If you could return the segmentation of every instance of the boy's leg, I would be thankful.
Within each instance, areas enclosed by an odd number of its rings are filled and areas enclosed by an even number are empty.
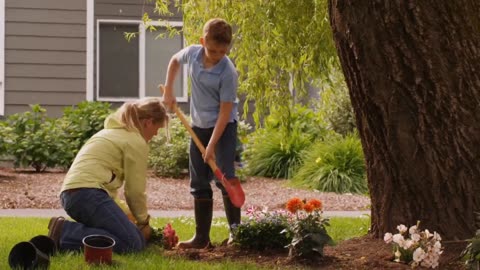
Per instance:
[[[235,177],[235,164],[237,137],[237,122],[228,124],[222,136],[217,144],[216,150],[217,164],[222,171],[225,175],[227,179]],[[241,209],[233,205],[225,189],[217,179],[215,178],[216,186],[221,189],[223,197],[224,206],[228,223],[229,223],[230,232],[232,231],[233,227],[239,224],[241,220]],[[233,240],[231,232],[228,242],[230,244]]]
[[[196,226],[195,234],[191,240],[179,242],[178,247],[183,249],[188,248],[204,248],[210,246],[210,240],[209,236],[213,213],[213,194],[210,183],[213,175],[208,165],[204,161],[200,151],[196,146],[192,139],[190,143],[189,159],[190,179],[190,191],[194,198],[194,210]],[[196,127],[192,127],[197,136],[204,145],[207,145],[213,131],[213,129],[201,129]]]
[[[78,222],[65,221],[63,225],[62,232],[59,240],[61,250],[78,250],[83,248],[82,240],[85,236],[93,234],[100,234],[112,237],[115,241],[114,252],[120,253],[131,252],[136,252],[142,250],[146,245],[145,240],[141,232],[137,229],[136,225],[132,223],[116,203],[110,198],[106,192],[100,189],[94,189],[87,188],[78,190],[73,193],[63,192],[61,196],[62,205],[69,216]]]

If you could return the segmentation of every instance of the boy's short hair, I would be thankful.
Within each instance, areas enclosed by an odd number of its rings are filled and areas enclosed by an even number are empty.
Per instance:
[[[203,36],[206,40],[210,40],[215,42],[219,44],[230,45],[232,38],[232,29],[231,25],[227,23],[224,19],[218,18],[213,18],[206,22],[203,29]]]

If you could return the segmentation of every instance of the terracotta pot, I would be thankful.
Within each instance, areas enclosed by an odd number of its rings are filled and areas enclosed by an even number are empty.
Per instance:
[[[101,264],[108,264],[108,265],[112,263],[112,259],[113,247],[115,244],[115,240],[108,236],[102,235],[90,235],[85,237],[82,241],[84,246],[84,256],[85,260],[88,264],[92,264],[96,265]]]
[[[14,246],[10,252],[8,259],[9,264],[12,269],[48,269],[50,263],[49,256],[41,251],[35,247],[35,245],[29,242],[20,242]]]

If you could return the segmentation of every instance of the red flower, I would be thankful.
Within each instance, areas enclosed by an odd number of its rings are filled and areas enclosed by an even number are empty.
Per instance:
[[[315,208],[314,205],[313,205],[309,203],[308,203],[306,204],[305,204],[303,208],[307,213],[311,213]]]
[[[313,210],[319,209],[321,210],[323,205],[321,201],[317,199],[312,199],[307,203],[313,206]]]
[[[164,238],[163,243],[165,249],[173,249],[177,244],[179,239],[178,238],[174,229],[172,229],[172,227],[170,223],[168,223],[165,227],[163,231]]]
[[[287,210],[291,212],[291,213],[295,213],[299,210],[303,209],[304,204],[302,200],[296,197],[289,200],[286,205]]]

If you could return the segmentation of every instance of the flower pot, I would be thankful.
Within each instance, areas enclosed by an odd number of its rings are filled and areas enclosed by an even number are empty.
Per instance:
[[[55,243],[53,239],[47,236],[43,235],[39,235],[34,237],[29,241],[29,242],[33,244],[37,249],[41,251],[45,254],[49,256],[52,256],[56,254],[57,248]]]
[[[38,249],[30,242],[20,242],[14,246],[10,252],[8,259],[9,264],[12,269],[48,269],[50,263],[49,256]]]
[[[84,246],[84,256],[85,260],[88,264],[92,264],[96,265],[101,264],[106,264],[111,265],[112,261],[113,246],[115,245],[115,240],[110,237],[103,235],[90,235],[85,237],[82,241]]]

